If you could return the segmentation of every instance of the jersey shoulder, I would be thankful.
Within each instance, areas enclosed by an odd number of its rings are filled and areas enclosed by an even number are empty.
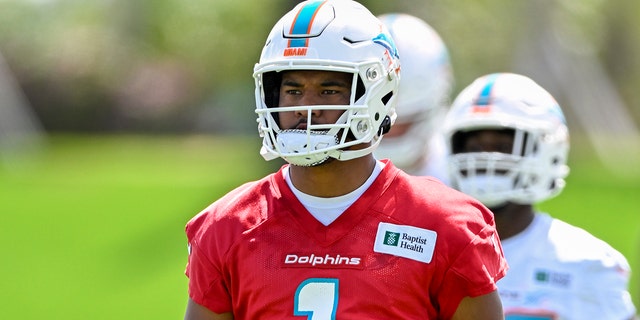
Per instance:
[[[269,175],[259,180],[246,183],[229,192],[211,204],[192,218],[187,224],[185,230],[190,243],[206,242],[203,240],[214,235],[217,239],[228,238],[231,242],[231,238],[259,225],[268,218],[268,209],[272,200],[279,197],[279,190],[274,180],[279,172]]]
[[[462,249],[472,242],[477,241],[481,238],[490,242],[496,232],[494,219],[491,211],[478,201],[471,197],[447,186],[433,177],[421,176],[412,176],[400,171],[394,181],[380,198],[377,210],[396,220],[399,224],[408,225],[431,230],[437,232],[439,241],[448,243],[447,247]]]
[[[590,233],[584,229],[568,223],[556,218],[549,218],[548,238],[555,249],[558,259],[565,261],[581,262],[593,270],[597,270],[599,265],[602,268],[613,268],[620,271],[629,270],[630,268],[627,260],[621,253],[606,242]]]

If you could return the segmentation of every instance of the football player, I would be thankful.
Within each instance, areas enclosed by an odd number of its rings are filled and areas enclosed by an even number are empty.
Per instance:
[[[445,123],[445,134],[450,156],[451,185],[479,200],[493,211],[505,255],[510,268],[508,273],[498,284],[506,319],[576,319],[634,319],[635,310],[627,288],[631,269],[624,256],[609,245],[582,229],[537,211],[533,205],[557,195],[563,190],[568,173],[567,158],[569,147],[569,132],[560,106],[548,92],[528,77],[511,73],[496,73],[480,77],[463,90],[454,101]]]
[[[277,172],[257,181],[247,183],[222,197],[189,221],[186,230],[190,251],[186,274],[189,278],[189,297],[185,319],[492,319],[503,319],[496,283],[506,272],[506,265],[497,236],[491,212],[477,201],[429,177],[410,177],[388,161],[377,161],[371,154],[393,122],[400,68],[396,47],[391,36],[381,22],[359,3],[347,0],[303,1],[276,23],[269,36],[254,71],[259,133],[263,139],[262,154],[266,160],[280,158],[288,162]]]
[[[448,185],[448,178],[444,140],[439,131],[445,116],[453,84],[453,78],[448,49],[438,33],[422,19],[403,13],[391,13],[379,16],[380,20],[387,26],[398,48],[402,69],[402,78],[400,82],[398,93],[397,118],[390,132],[386,134],[374,154],[379,159],[388,158],[397,166],[409,174],[434,176]]]

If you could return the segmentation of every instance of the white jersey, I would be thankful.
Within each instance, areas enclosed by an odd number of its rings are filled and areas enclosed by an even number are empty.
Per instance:
[[[630,274],[630,267],[624,256],[602,240],[598,239],[584,230],[551,217],[544,213],[537,213],[531,225],[520,234],[502,241],[503,250],[510,268],[505,277],[498,282],[498,288],[507,320],[547,319],[564,320],[605,319],[616,320],[629,319],[636,313],[627,288]]]

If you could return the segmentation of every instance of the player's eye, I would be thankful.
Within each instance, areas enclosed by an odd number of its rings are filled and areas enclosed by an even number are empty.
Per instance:
[[[292,89],[288,90],[285,90],[285,93],[291,95],[300,95],[301,93],[301,91],[296,89]]]

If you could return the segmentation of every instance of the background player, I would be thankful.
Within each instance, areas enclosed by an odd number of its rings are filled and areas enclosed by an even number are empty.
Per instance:
[[[532,205],[557,195],[565,186],[564,178],[568,175],[567,157],[569,149],[569,136],[563,113],[555,100],[547,91],[525,76],[508,73],[497,73],[480,77],[461,92],[452,105],[445,124],[445,135],[450,150],[451,180],[453,186],[478,199],[494,212],[498,231],[510,269],[506,277],[497,283],[507,319],[632,319],[635,310],[627,290],[630,268],[625,258],[612,247],[583,230],[535,210]]]
[[[433,176],[446,183],[448,179],[444,141],[439,131],[450,102],[450,96],[453,85],[453,78],[448,50],[438,33],[422,19],[403,13],[392,13],[379,16],[380,20],[387,26],[397,46],[401,61],[402,73],[399,90],[396,122],[374,153],[378,159],[389,158],[398,167],[411,174]]]
[[[189,278],[189,298],[185,319],[456,319],[493,320],[502,319],[502,310],[495,282],[504,275],[506,266],[497,237],[491,213],[477,201],[430,178],[408,176],[388,161],[377,161],[371,153],[392,123],[400,69],[396,48],[391,37],[381,22],[359,3],[345,0],[302,2],[280,20],[270,34],[254,71],[259,129],[263,142],[262,153],[266,160],[281,157],[289,163],[273,174],[235,189],[194,217],[186,227],[190,250],[186,273]]]

